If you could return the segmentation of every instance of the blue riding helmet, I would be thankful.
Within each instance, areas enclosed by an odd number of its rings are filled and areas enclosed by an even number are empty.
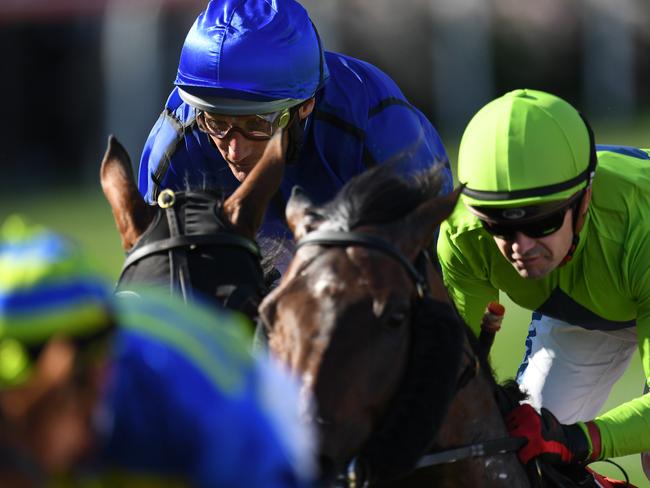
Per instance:
[[[212,0],[199,16],[187,35],[181,54],[175,85],[179,88],[179,94],[185,102],[199,109],[228,115],[244,115],[276,112],[293,106],[313,96],[324,84],[329,76],[318,34],[305,9],[294,0]]]

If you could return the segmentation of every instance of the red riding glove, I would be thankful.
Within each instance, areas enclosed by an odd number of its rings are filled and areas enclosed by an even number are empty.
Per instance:
[[[596,460],[600,455],[600,433],[595,423],[589,422],[582,424],[561,424],[549,410],[541,408],[541,416],[530,404],[523,404],[511,411],[506,417],[506,425],[511,437],[524,437],[528,442],[518,452],[518,457],[524,465],[536,457],[548,463],[561,463],[565,464]]]

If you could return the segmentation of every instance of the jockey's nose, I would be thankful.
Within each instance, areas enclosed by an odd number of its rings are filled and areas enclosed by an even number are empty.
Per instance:
[[[237,131],[232,131],[228,138],[228,157],[231,161],[236,162],[240,161],[247,157],[250,153],[250,142],[242,134]]]
[[[515,237],[512,242],[512,250],[516,253],[523,256],[531,249],[535,247],[536,243],[535,239],[530,237],[525,234],[521,232],[516,232]]]

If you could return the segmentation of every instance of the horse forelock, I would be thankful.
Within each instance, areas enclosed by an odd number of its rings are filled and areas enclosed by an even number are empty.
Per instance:
[[[316,210],[317,213],[328,221],[328,227],[349,230],[362,225],[382,224],[401,218],[422,203],[438,194],[441,188],[442,178],[439,165],[423,171],[406,176],[399,174],[400,162],[380,165],[365,172],[348,181],[334,199]]]

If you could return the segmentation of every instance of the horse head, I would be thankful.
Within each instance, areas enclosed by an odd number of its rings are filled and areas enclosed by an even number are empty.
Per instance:
[[[390,167],[380,166],[351,180],[330,204],[317,208],[301,190],[294,190],[286,211],[289,225],[298,243],[298,250],[281,283],[261,304],[260,313],[270,332],[270,348],[275,355],[301,377],[306,396],[312,393],[316,404],[310,415],[319,433],[321,467],[324,479],[341,470],[351,458],[365,451],[376,461],[382,457],[371,440],[382,435],[383,427],[393,422],[388,411],[400,410],[399,404],[406,396],[419,403],[429,428],[401,429],[407,438],[403,443],[413,445],[413,437],[422,436],[416,449],[424,451],[429,445],[453,395],[460,361],[463,329],[453,311],[440,278],[425,254],[441,221],[452,212],[459,193],[438,197],[439,179],[436,169],[409,181],[396,176]],[[399,458],[407,446],[395,446],[390,457]],[[404,391],[404,383],[410,383],[424,392]],[[417,369],[429,369],[426,379],[418,376]],[[413,404],[401,413],[413,416]],[[380,463],[375,462],[374,471],[381,470]],[[404,467],[385,466],[388,471]],[[426,438],[416,430],[427,430]],[[417,355],[424,363],[412,360]],[[432,374],[439,370],[449,374]]]
[[[268,202],[278,188],[282,178],[284,163],[281,149],[282,137],[275,137],[270,141],[264,156],[242,184],[227,199],[219,193],[205,190],[174,192],[167,190],[161,191],[156,205],[147,205],[138,190],[133,177],[129,155],[115,137],[111,136],[100,168],[100,179],[104,193],[112,209],[116,225],[127,257],[117,285],[117,291],[130,290],[136,282],[168,286],[182,294],[186,299],[196,292],[211,298],[228,307],[242,311],[251,317],[257,315],[257,306],[267,290],[260,262],[260,252],[253,238],[261,224]]]

